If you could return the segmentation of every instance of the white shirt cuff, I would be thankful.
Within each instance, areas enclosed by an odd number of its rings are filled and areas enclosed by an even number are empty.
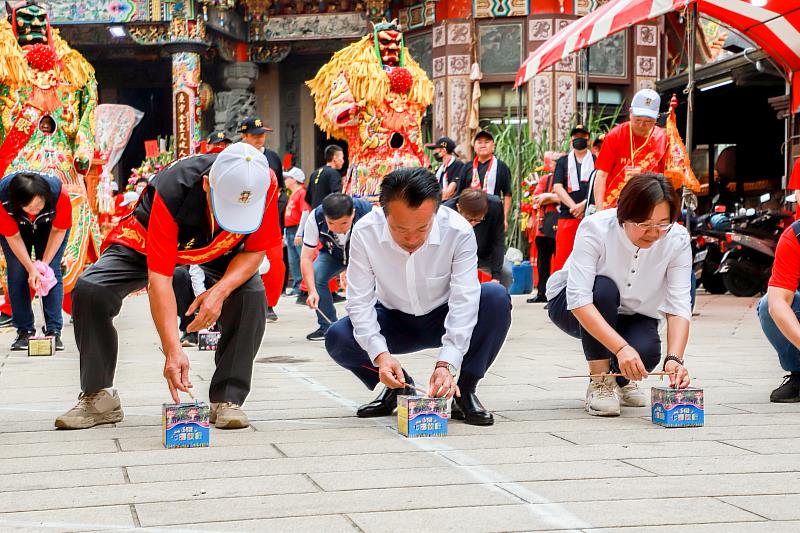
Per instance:
[[[375,364],[375,360],[381,353],[388,352],[388,347],[385,338],[381,335],[377,334],[370,338],[368,342],[367,351],[369,357],[373,364]]]
[[[453,346],[446,345],[441,348],[439,355],[438,361],[442,361],[446,362],[455,366],[457,370],[460,370],[461,364],[463,360],[463,355],[458,349]]]

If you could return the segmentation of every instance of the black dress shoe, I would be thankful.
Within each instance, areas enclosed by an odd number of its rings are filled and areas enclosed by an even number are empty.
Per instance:
[[[384,390],[372,402],[360,406],[357,411],[357,416],[361,418],[366,418],[392,415],[397,407],[397,397],[401,395],[415,395],[415,389],[409,387],[393,389],[384,386]],[[407,377],[406,382],[413,385],[414,382]]]
[[[533,297],[526,299],[527,304],[528,303],[547,303],[547,298],[543,295],[538,294],[534,297]]]
[[[455,420],[464,420],[466,424],[472,425],[485,426],[493,425],[494,421],[492,413],[488,412],[481,403],[474,392],[467,394],[463,394],[460,398],[455,396],[451,411],[451,418]]]

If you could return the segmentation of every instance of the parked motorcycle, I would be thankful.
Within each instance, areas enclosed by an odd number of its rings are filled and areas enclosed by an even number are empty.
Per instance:
[[[698,281],[710,294],[723,294],[727,292],[723,279],[723,275],[718,272],[722,258],[726,250],[726,242],[725,235],[730,226],[730,218],[723,213],[707,213],[696,218],[692,234],[693,268]]]
[[[717,272],[721,274],[726,289],[735,296],[750,297],[765,291],[770,277],[778,241],[787,223],[791,221],[791,215],[780,210],[772,210],[757,212],[751,209],[744,214],[731,219],[731,229],[725,233],[726,250],[722,258]]]

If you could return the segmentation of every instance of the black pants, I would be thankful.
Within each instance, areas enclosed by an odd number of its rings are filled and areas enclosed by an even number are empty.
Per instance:
[[[129,294],[146,286],[148,278],[146,257],[122,245],[112,245],[102,255],[99,260],[79,277],[72,294],[75,337],[80,354],[80,375],[82,392],[91,393],[113,385],[118,352],[118,337],[112,319],[119,314],[123,299]],[[260,276],[254,275],[225,300],[218,323],[222,334],[215,355],[216,370],[211,382],[209,396],[212,402],[227,401],[242,404],[250,391],[253,363],[265,330],[266,312],[265,292]],[[216,281],[225,273],[215,270],[206,270],[209,265],[201,265],[207,275]]]
[[[462,393],[473,393],[475,388],[495,359],[504,342],[511,323],[511,300],[506,290],[502,285],[494,283],[482,283],[478,319],[473,331],[469,347],[463,359],[458,383]],[[449,310],[447,303],[425,315],[416,316],[388,309],[378,303],[376,310],[381,333],[387,341],[388,349],[391,354],[403,354],[442,346],[442,337],[445,332],[444,322]],[[379,382],[379,376],[367,353],[354,338],[353,327],[348,316],[331,325],[327,332],[325,342],[327,351],[334,361],[355,374],[368,388],[373,389]]]
[[[187,316],[186,313],[195,299],[193,286],[189,269],[185,266],[178,266],[173,273],[173,290],[175,294],[177,310],[179,321],[179,330],[185,334],[188,326],[194,319],[197,313]],[[204,285],[206,289],[210,289],[218,278],[213,278],[204,272],[205,276]]]
[[[556,240],[553,238],[537,236],[535,239],[535,243],[537,251],[537,270],[538,274],[537,289],[539,295],[544,296],[546,292],[546,285],[550,276],[551,264],[552,259],[555,253]]]
[[[658,330],[658,320],[640,314],[626,315],[618,313],[620,297],[618,288],[610,278],[598,275],[595,280],[593,303],[605,320],[624,338],[626,342],[638,352],[646,369],[650,372],[659,364],[661,357],[661,342]],[[567,309],[566,288],[549,302],[548,311],[550,319],[563,331],[573,337],[581,339],[585,356],[587,361],[610,360],[612,372],[619,372],[618,364],[614,355],[582,327],[572,312]],[[620,377],[616,380],[622,387],[628,383],[627,379]]]

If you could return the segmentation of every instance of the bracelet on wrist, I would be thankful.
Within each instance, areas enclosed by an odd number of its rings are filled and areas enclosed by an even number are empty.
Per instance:
[[[684,366],[684,360],[676,354],[672,353],[669,353],[665,358],[662,368],[662,370],[666,371],[666,366],[668,362],[673,361],[677,363],[681,366]]]
[[[619,348],[614,354],[615,357],[625,348],[629,346],[629,344],[625,344]]]

